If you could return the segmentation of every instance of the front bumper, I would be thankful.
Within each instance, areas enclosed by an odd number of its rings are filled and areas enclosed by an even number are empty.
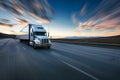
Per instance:
[[[48,43],[47,43],[45,44],[36,44],[37,47],[47,47],[52,45]]]

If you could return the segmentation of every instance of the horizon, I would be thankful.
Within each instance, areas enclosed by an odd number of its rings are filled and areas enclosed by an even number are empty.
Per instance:
[[[51,36],[48,38],[53,39],[80,39],[93,38],[103,38],[116,37],[120,37],[120,35],[116,35],[112,36],[63,36],[65,37],[61,36],[62,37],[55,36],[53,37]],[[12,36],[16,36],[16,38],[22,35],[18,34],[20,35],[10,34],[8,34],[0,32],[0,36],[2,33],[2,35]],[[21,34],[24,35],[28,35],[26,34]],[[5,37],[6,36],[4,36],[4,37]],[[9,38],[9,37],[8,36],[8,38]],[[10,36],[10,38],[11,38],[11,37]]]

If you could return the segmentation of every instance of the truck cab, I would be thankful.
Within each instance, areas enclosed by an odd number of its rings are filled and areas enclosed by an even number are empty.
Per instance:
[[[42,25],[29,24],[29,44],[35,48],[39,47],[43,47],[50,48],[51,46],[51,42],[48,36],[47,37],[47,33],[45,29],[44,30],[44,26],[43,28]]]
[[[19,36],[20,42],[23,42],[30,45],[31,46],[33,46],[35,48],[39,47],[43,47],[50,48],[51,46],[51,42],[48,36],[47,37],[47,32],[46,31],[42,25],[30,24],[29,24],[25,27],[28,27],[28,34],[24,35],[21,35]]]

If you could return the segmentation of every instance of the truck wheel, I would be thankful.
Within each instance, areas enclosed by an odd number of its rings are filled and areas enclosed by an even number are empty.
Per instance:
[[[47,46],[47,47],[49,50],[51,46]]]
[[[19,41],[22,42],[22,40]]]
[[[33,43],[33,48],[36,49],[37,47],[35,43]]]

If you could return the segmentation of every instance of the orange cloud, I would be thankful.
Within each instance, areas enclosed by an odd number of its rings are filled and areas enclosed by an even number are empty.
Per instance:
[[[93,10],[91,12],[85,13],[88,11],[86,11],[87,9],[86,4],[83,6],[80,12],[80,15],[75,15],[71,16],[73,17],[72,19],[75,24],[78,25],[76,29],[77,34],[86,36],[89,35],[98,36],[96,35],[101,36],[105,36],[116,35],[120,35],[120,7],[118,6],[120,3],[120,1],[119,0],[113,1],[110,0],[110,1],[105,2],[103,1]],[[114,6],[115,5],[117,6]]]
[[[13,24],[1,23],[0,21],[0,26],[8,27],[12,27],[13,25]]]
[[[41,22],[45,23],[49,23],[51,22],[47,19],[42,18],[38,16],[31,12],[28,13],[33,17],[37,19],[34,21],[37,21],[37,23],[43,23]]]

